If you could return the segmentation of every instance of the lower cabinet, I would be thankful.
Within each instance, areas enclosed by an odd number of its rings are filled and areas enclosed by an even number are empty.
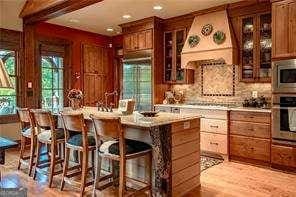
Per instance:
[[[230,126],[229,148],[230,160],[237,160],[250,163],[266,165],[270,165],[271,153],[271,141],[270,137],[271,133],[271,128],[270,124],[271,120],[271,113],[256,112],[236,111],[230,111]]]
[[[291,168],[296,168],[296,147],[292,147],[277,145],[272,145],[271,148],[271,163],[274,164],[282,166],[293,167]]]
[[[269,162],[270,160],[270,140],[266,139],[252,138],[253,137],[238,136],[230,135],[230,155],[247,159],[260,160],[258,161]]]

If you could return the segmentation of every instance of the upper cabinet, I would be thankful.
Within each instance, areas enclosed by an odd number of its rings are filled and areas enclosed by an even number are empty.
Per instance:
[[[124,40],[124,51],[127,52],[137,51],[139,50],[152,49],[153,45],[152,39],[153,41],[152,33],[152,29],[147,29],[149,30],[145,30],[133,33],[125,34],[123,38]]]
[[[296,0],[285,0],[283,1],[276,2],[272,4],[272,40],[273,44],[272,51],[272,58],[276,60],[283,59],[292,58],[296,58],[296,4]]]
[[[164,71],[165,69],[164,76],[164,82],[167,83],[175,83],[179,84],[186,83],[193,83],[194,81],[194,71],[192,70],[182,69],[181,66],[181,53],[186,39],[187,33],[186,29],[177,29],[179,30],[175,30],[164,32]]]
[[[271,48],[272,44],[271,33],[271,14],[268,12],[245,16],[241,16],[239,19],[240,33],[240,51],[241,73],[241,81],[246,82],[271,82]]]

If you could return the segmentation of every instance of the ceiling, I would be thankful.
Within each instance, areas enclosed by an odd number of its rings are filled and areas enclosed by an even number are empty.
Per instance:
[[[19,14],[21,11],[25,3],[25,0],[0,0],[0,27],[6,29],[14,30],[18,31],[22,31],[23,27],[22,19],[20,17],[19,19]]]
[[[237,2],[241,0],[105,0],[100,2],[76,11],[58,17],[50,20],[47,22],[51,23],[78,29],[105,35],[112,36],[120,33],[122,31],[118,25],[124,23],[134,21],[148,17],[157,16],[164,19],[169,18],[212,7],[228,3]],[[152,6],[159,5],[163,8],[160,10],[154,10]],[[121,16],[129,14],[132,18],[125,19]],[[115,30],[113,32],[109,32],[105,29],[112,28]]]

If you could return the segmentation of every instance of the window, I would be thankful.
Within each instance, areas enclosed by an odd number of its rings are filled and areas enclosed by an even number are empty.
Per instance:
[[[16,68],[16,52],[11,50],[0,49],[0,58],[1,58],[3,62],[10,79],[14,85],[14,89],[10,89],[0,88],[0,99],[3,103],[3,105],[0,109],[0,115],[8,115],[15,114],[16,112],[17,101],[16,88],[17,75]]]
[[[58,112],[63,106],[64,97],[63,96],[63,76],[64,70],[63,59],[62,57],[54,56],[41,56],[41,73],[42,89],[41,93],[42,99],[42,108],[45,109],[49,110],[53,112]]]

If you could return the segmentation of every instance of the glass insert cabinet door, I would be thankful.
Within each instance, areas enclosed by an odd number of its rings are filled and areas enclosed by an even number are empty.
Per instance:
[[[122,98],[125,99],[135,99],[136,103],[136,110],[140,111],[147,110],[151,110],[152,108],[152,85],[151,66],[151,62],[150,58],[148,59],[142,58],[144,59],[137,59],[125,60],[123,64],[123,85]]]
[[[63,72],[64,70],[63,59],[62,57],[54,56],[41,56],[41,90],[42,88],[41,95],[41,101],[42,109],[50,110],[50,111],[54,112],[58,112],[63,106],[63,99],[64,101],[63,94],[64,94],[63,87]]]

